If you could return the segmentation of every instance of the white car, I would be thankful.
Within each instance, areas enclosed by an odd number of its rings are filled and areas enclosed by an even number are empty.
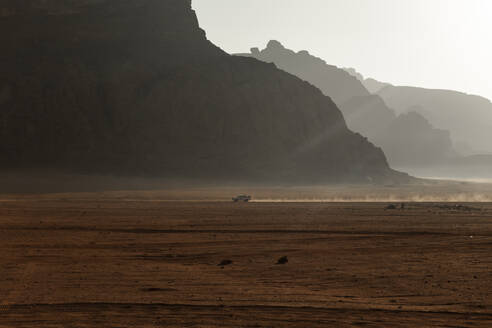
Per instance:
[[[235,202],[249,202],[252,198],[251,196],[247,195],[240,195],[231,199]]]

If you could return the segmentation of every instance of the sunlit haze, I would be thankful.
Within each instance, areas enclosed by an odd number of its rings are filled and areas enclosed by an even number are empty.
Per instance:
[[[487,0],[285,0],[193,0],[193,5],[198,15],[201,26],[206,30],[209,39],[229,53],[247,52],[252,47],[263,48],[269,39],[277,39],[290,49],[307,50],[331,64],[343,67],[354,67],[366,76],[398,85],[408,85],[431,88],[451,89],[492,98],[492,85],[489,80],[492,75],[492,1]]]

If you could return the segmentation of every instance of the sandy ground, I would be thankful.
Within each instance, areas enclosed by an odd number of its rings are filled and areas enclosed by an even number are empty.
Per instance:
[[[409,203],[404,210],[386,210],[387,203],[274,203],[184,202],[159,200],[163,195],[127,192],[104,197],[100,194],[6,195],[0,196],[0,327],[323,327],[492,327],[492,203],[467,204],[464,208],[428,203]],[[288,264],[276,264],[281,256],[288,256]],[[224,260],[233,261],[228,265],[217,265]]]

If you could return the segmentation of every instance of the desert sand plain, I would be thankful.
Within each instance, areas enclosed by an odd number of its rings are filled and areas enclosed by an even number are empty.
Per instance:
[[[471,193],[469,185],[458,185],[457,189],[446,197],[456,203],[408,202],[422,196],[422,191],[394,192],[392,186],[371,194],[389,199],[374,203],[367,190],[354,188],[335,197],[337,189],[288,189],[276,199],[277,189],[242,190],[253,193],[257,203],[232,203],[229,197],[240,191],[235,188],[206,191],[200,188],[188,190],[39,194],[3,194],[0,198],[0,327],[335,327],[492,327],[492,202],[463,202],[465,195],[485,201],[490,194],[487,186],[474,186],[476,193]],[[423,191],[426,197],[439,194],[439,185]],[[288,263],[276,264],[285,255]],[[398,209],[386,209],[392,202]]]

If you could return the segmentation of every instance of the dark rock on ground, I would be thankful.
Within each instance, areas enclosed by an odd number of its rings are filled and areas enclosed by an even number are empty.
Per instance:
[[[225,260],[221,261],[218,265],[219,266],[225,266],[230,265],[234,262],[231,260]]]
[[[282,257],[278,259],[277,264],[281,264],[281,265],[289,263],[287,262],[289,261],[287,256],[282,256]]]

